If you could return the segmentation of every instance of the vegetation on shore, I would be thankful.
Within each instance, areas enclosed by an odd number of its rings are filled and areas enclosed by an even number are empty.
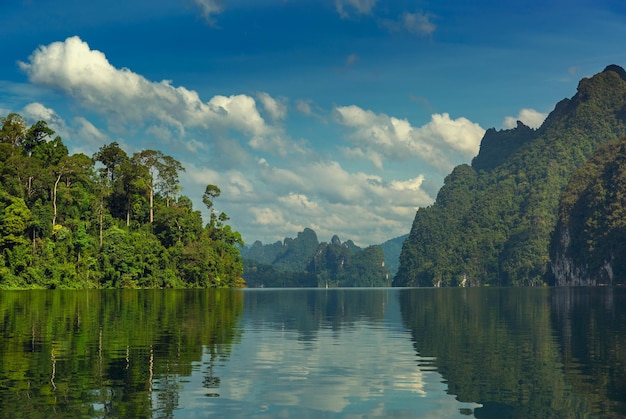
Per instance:
[[[20,115],[12,113],[0,119],[0,288],[198,288],[243,286],[243,266],[239,249],[243,244],[241,236],[227,224],[228,215],[215,212],[213,202],[221,193],[217,186],[208,184],[202,198],[210,213],[210,221],[204,226],[200,211],[194,210],[190,198],[180,194],[179,174],[185,170],[177,160],[157,150],[141,150],[129,156],[116,142],[103,146],[91,157],[81,154],[69,155],[67,148],[45,121],[39,121],[29,127]]]

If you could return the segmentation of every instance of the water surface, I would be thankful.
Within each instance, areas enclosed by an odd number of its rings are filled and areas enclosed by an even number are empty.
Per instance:
[[[597,288],[477,289],[188,290],[34,291],[0,291],[0,417],[308,417],[317,418],[404,417],[623,417],[626,413],[626,294],[623,289]]]

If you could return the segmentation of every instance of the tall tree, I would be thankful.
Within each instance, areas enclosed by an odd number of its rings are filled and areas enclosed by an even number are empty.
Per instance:
[[[0,122],[3,126],[0,130],[0,141],[3,143],[7,143],[14,146],[18,144],[26,135],[26,123],[22,116],[15,113],[11,113],[4,117],[0,118]]]
[[[124,161],[128,159],[126,152],[120,148],[118,142],[113,142],[100,148],[93,156],[94,160],[103,164],[104,168],[99,170],[102,177],[107,180],[107,185],[112,185],[115,179],[116,171]]]
[[[54,182],[52,190],[53,210],[53,218],[52,222],[53,226],[56,224],[57,214],[57,196],[58,186],[61,180],[65,179],[65,184],[69,187],[74,180],[87,179],[88,175],[91,170],[91,160],[83,154],[76,154],[72,156],[64,156],[56,166],[52,166],[50,169],[54,176]]]
[[[29,128],[26,133],[22,138],[18,140],[18,145],[20,145],[28,157],[31,157],[33,150],[38,146],[46,142],[47,138],[51,138],[54,133],[52,129],[48,127],[47,123],[44,121],[38,121]]]
[[[144,180],[149,193],[149,205],[150,211],[149,220],[152,225],[154,219],[154,196],[156,188],[163,191],[165,195],[171,194],[178,189],[178,173],[185,170],[178,161],[169,156],[164,155],[161,151],[147,149],[136,153],[132,156],[132,160],[144,166],[147,170],[147,176]]]

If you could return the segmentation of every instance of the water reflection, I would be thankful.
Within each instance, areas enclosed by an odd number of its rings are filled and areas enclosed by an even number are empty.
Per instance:
[[[484,289],[400,289],[129,291],[50,291],[0,292],[0,417],[248,417],[512,417],[626,417],[626,290],[618,288]]]
[[[215,368],[216,374],[222,377],[217,398],[203,400],[199,394],[183,391],[181,398],[185,399],[186,410],[181,416],[197,414],[224,414],[228,416],[279,417],[447,417],[462,417],[478,406],[474,403],[460,403],[447,393],[441,375],[436,371],[424,371],[419,368],[422,359],[416,355],[408,333],[401,324],[397,290],[369,289],[328,290],[244,290],[243,334],[241,342],[233,347],[229,362]]]
[[[602,288],[567,288],[557,289],[553,292],[551,301],[552,311],[552,321],[562,348],[563,369],[573,393],[584,396],[592,412],[600,414],[604,417],[626,417],[626,290],[622,288],[600,287]]]
[[[183,291],[50,291],[0,292],[0,412],[11,417],[150,417],[154,411],[169,417],[178,406],[179,377],[191,375],[192,363],[204,357],[217,358],[227,355],[229,346],[237,340],[235,324],[243,307],[241,294],[229,292]]]
[[[473,401],[484,405],[473,413],[480,418],[577,417],[582,416],[623,417],[626,378],[623,355],[625,319],[624,290],[574,289],[482,289],[406,290],[400,295],[402,316],[406,325],[412,332],[416,350],[420,355],[433,357],[432,364],[448,382],[448,391],[462,401]],[[617,297],[622,303],[619,311],[614,301]]]

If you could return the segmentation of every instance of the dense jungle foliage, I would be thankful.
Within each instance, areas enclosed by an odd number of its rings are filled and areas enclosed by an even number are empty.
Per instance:
[[[622,138],[626,133],[626,71],[613,65],[593,77],[581,80],[575,97],[559,102],[539,129],[533,130],[520,123],[515,129],[499,131],[491,129],[486,132],[478,155],[470,165],[460,165],[447,177],[433,206],[417,210],[410,234],[403,246],[399,269],[393,284],[397,286],[453,286],[461,284],[472,285],[535,285],[545,283],[549,265],[549,243],[557,222],[557,211],[560,195],[575,170],[583,165],[599,145]]]
[[[619,141],[610,142],[600,147],[583,167],[576,171],[562,195],[559,209],[557,226],[551,245],[552,271],[554,275],[553,283],[560,285],[571,284],[594,285],[598,284],[613,285],[623,284],[626,274],[626,138]]]
[[[389,286],[390,282],[383,249],[378,245],[370,246],[364,249],[357,246],[350,240],[342,243],[338,236],[333,236],[330,243],[319,242],[316,234],[312,229],[306,228],[294,238],[287,238],[282,242],[264,245],[259,240],[250,247],[242,250],[244,261],[244,277],[248,286],[255,287],[364,287]]]
[[[91,157],[81,154],[69,155],[67,148],[45,121],[39,121],[29,127],[20,115],[12,113],[0,119],[0,288],[73,288],[234,287],[243,285],[242,273],[243,269],[239,248],[243,243],[239,234],[226,224],[228,215],[214,211],[213,201],[221,194],[217,186],[208,184],[202,199],[211,213],[209,222],[204,226],[200,212],[193,209],[191,200],[180,193],[179,174],[185,170],[179,162],[157,150],[142,150],[130,156],[115,142],[103,146]]]

